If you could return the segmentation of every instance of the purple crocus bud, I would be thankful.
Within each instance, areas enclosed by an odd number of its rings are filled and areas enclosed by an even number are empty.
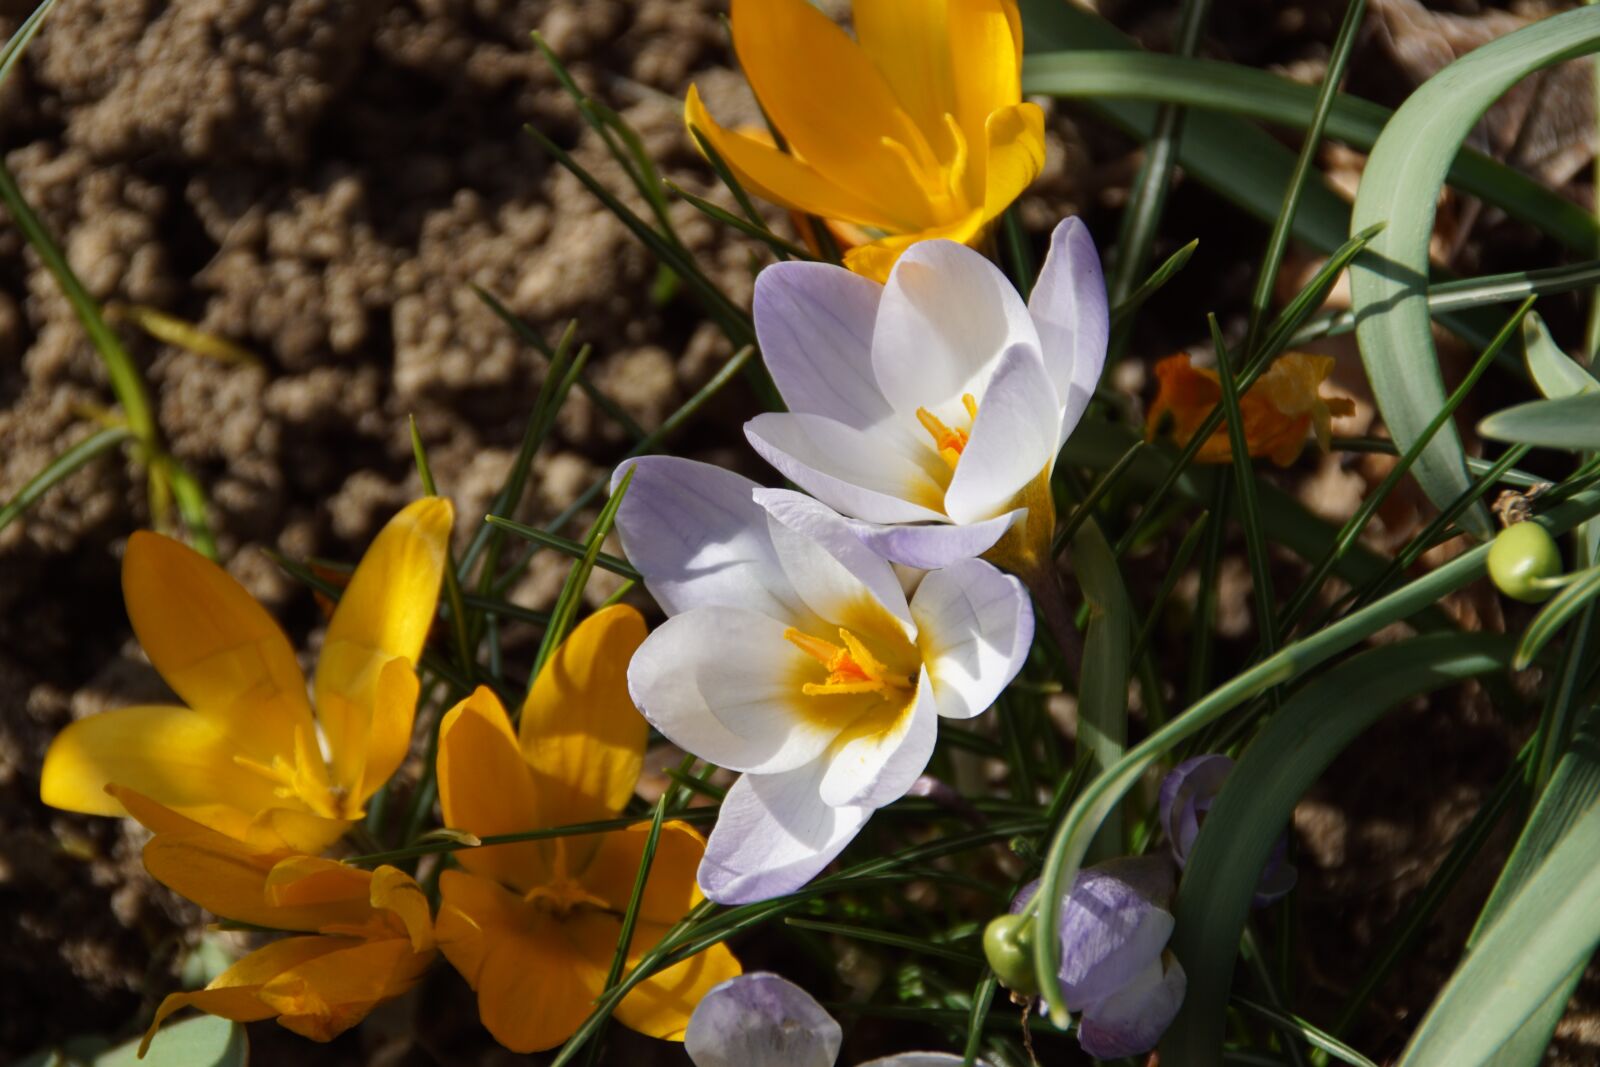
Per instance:
[[[1172,770],[1162,782],[1159,794],[1159,810],[1160,822],[1167,835],[1174,860],[1180,868],[1185,868],[1191,851],[1205,817],[1234,766],[1234,760],[1220,754],[1206,754],[1185,760]],[[1287,838],[1279,838],[1263,871],[1254,899],[1254,906],[1262,907],[1282,897],[1292,889],[1296,881],[1296,872],[1286,861]]]
[[[686,1052],[697,1067],[833,1067],[842,1042],[842,1032],[837,1022],[805,991],[778,975],[758,971],[720,983],[702,998],[689,1019],[684,1038]]]
[[[1182,967],[1165,949],[1175,923],[1168,908],[1175,884],[1175,869],[1168,857],[1156,855],[1115,859],[1080,871],[1064,902],[1061,922],[1062,962],[1059,974],[1063,996],[1069,1009],[1080,1014],[1079,1045],[1096,1058],[1115,1058],[1138,1054],[1153,1048],[1181,1005],[1186,982]],[[1036,882],[1023,890],[1011,907],[1013,912],[1020,910],[1037,890]]]

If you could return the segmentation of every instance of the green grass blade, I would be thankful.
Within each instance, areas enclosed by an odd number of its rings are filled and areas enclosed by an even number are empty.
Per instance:
[[[764,243],[781,258],[814,259],[807,250],[775,234],[763,223],[753,223],[730,212],[712,202],[687,191],[675,183],[667,180],[666,187],[679,197],[713,220],[733,228]]]
[[[583,558],[589,551],[589,545],[496,515],[487,515],[484,521],[517,536],[521,537],[575,558]],[[595,555],[595,566],[635,581],[643,580],[641,574],[629,563],[608,553],[600,552]]]
[[[1297,1037],[1309,1045],[1352,1067],[1378,1067],[1374,1062],[1334,1037],[1325,1033],[1305,1020],[1293,1015],[1283,1013],[1240,997],[1233,997],[1230,1003],[1267,1022],[1283,1033]]]
[[[1329,671],[1288,698],[1269,724],[1244,752],[1216,800],[1193,847],[1174,908],[1177,924],[1171,945],[1190,979],[1185,1003],[1161,1043],[1162,1059],[1197,1067],[1220,1063],[1228,997],[1236,955],[1259,877],[1296,804],[1336,756],[1399,701],[1504,667],[1510,659],[1510,643],[1503,635],[1433,634],[1363,652]]]
[[[1257,483],[1240,407],[1240,397],[1230,356],[1215,314],[1207,316],[1212,337],[1221,396],[1221,406],[1225,413],[1241,521],[1244,530],[1259,631],[1264,648],[1270,653],[1277,645],[1276,599],[1270,572],[1270,562],[1257,496]]]
[[[1115,555],[1096,522],[1091,519],[1083,523],[1072,540],[1075,572],[1090,612],[1084,639],[1084,656],[1078,694],[1078,752],[1093,754],[1092,767],[1100,773],[1117,763],[1125,750],[1127,735],[1127,701],[1132,639],[1132,610]],[[1120,822],[1113,817],[1104,824],[1093,848],[1098,858],[1109,858],[1123,852]]]
[[[0,510],[0,531],[4,529],[49,490],[92,460],[132,438],[132,432],[126,426],[114,426],[99,431],[70,447],[24,484]]]
[[[1358,229],[1383,220],[1389,223],[1352,267],[1352,293],[1360,350],[1381,412],[1398,445],[1409,447],[1445,400],[1427,305],[1428,251],[1438,195],[1463,141],[1488,107],[1518,81],[1535,70],[1600,48],[1600,7],[1570,11],[1539,21],[1466,54],[1429,80],[1395,113],[1374,147],[1361,183],[1350,225]],[[1471,485],[1459,434],[1450,425],[1430,442],[1413,469],[1419,483],[1434,505],[1442,508]],[[1462,516],[1462,526],[1479,539],[1491,536],[1494,529],[1486,508],[1476,503]],[[1593,241],[1587,237],[1585,251],[1592,251]]]
[[[1573,617],[1588,606],[1600,592],[1600,566],[1581,571],[1575,581],[1561,589],[1540,611],[1526,629],[1517,650],[1516,667],[1522,670],[1536,657],[1538,653]]]
[[[1134,313],[1180,271],[1186,266],[1199,244],[1199,240],[1195,239],[1180,248],[1170,256],[1136,289],[1113,308],[1111,318],[1113,329]]]

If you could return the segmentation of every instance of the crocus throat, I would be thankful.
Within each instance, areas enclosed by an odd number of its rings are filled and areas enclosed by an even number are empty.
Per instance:
[[[274,795],[285,800],[299,800],[312,814],[329,819],[352,819],[360,815],[360,811],[347,811],[347,791],[330,783],[324,759],[304,730],[297,728],[295,732],[295,757],[292,762],[280,754],[275,754],[270,764],[239,755],[232,757],[235,764],[276,784]]]
[[[808,696],[877,693],[886,701],[901,699],[915,687],[911,678],[904,674],[892,672],[866,648],[863,642],[847,629],[840,627],[839,634],[843,646],[788,628],[784,634],[785,638],[825,666],[829,673],[823,683],[806,682],[801,691]]]
[[[970,438],[970,426],[977,416],[978,406],[976,398],[969,393],[962,395],[962,402],[969,418],[969,430],[949,427],[925,407],[919,407],[916,413],[918,420],[932,438],[934,447],[952,470],[956,468]]]

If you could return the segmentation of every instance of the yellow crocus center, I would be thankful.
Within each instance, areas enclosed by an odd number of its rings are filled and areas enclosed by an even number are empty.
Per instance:
[[[839,628],[840,644],[806,634],[794,628],[788,628],[784,634],[785,638],[824,666],[829,673],[823,682],[803,683],[802,692],[808,696],[878,693],[886,702],[901,699],[914,688],[914,681],[907,675],[893,671],[873,654],[857,636],[847,629]]]
[[[969,429],[951,428],[925,407],[919,407],[916,413],[918,420],[933,440],[933,446],[951,469],[955,469],[970,439],[970,425],[977,418],[978,404],[976,399],[971,393],[962,395],[962,402],[969,418]]]
[[[562,918],[580,909],[606,909],[608,905],[605,899],[591,892],[576,880],[569,877],[553,879],[550,883],[531,888],[523,896],[524,901],[538,909]]]
[[[295,757],[291,760],[280,754],[274,754],[270,763],[239,755],[232,757],[235,764],[266,779],[275,784],[274,795],[283,800],[299,800],[312,814],[329,819],[352,819],[360,815],[346,810],[348,797],[347,790],[329,783],[326,762],[304,729],[295,729]]]

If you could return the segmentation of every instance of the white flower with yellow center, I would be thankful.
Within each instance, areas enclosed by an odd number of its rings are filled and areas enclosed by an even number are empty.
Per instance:
[[[1027,524],[1021,543],[1036,550],[1050,538],[1054,517],[1047,484],[1057,453],[1088,406],[1104,362],[1109,324],[1104,281],[1095,247],[1083,223],[1070,217],[1056,228],[1047,260],[1027,305],[999,270],[978,252],[946,239],[916,243],[899,259],[884,286],[825,263],[785,262],[766,268],[757,279],[753,313],[762,354],[789,412],[761,414],[745,426],[754,448],[785,476],[851,520],[859,537],[892,561],[929,569],[985,553],[1012,527]]]
[[[933,752],[939,716],[967,719],[986,710],[1018,672],[1032,639],[1033,615],[1024,587],[989,564],[969,559],[926,575],[909,601],[888,562],[868,549],[832,510],[795,492],[762,489],[747,479],[714,466],[672,457],[648,457],[620,467],[615,478],[635,471],[615,521],[627,555],[669,618],[640,646],[628,670],[631,696],[650,722],[674,743],[699,757],[743,774],[725,797],[697,877],[705,896],[722,903],[745,903],[789,893],[809,881],[857,834],[874,810],[906,794]]]

